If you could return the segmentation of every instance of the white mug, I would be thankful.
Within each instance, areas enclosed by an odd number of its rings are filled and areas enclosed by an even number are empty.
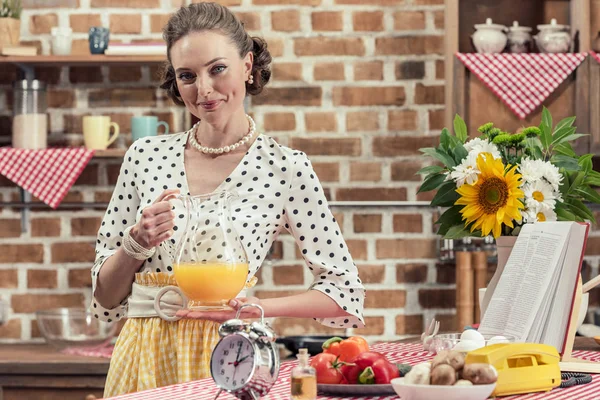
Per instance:
[[[51,30],[51,34],[52,38],[51,41],[52,55],[70,55],[72,46],[72,29],[69,27],[53,27]]]

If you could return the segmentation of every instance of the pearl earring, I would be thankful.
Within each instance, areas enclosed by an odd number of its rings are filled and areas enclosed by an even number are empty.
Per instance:
[[[247,82],[249,83],[247,84],[253,84],[254,80],[252,75],[250,75]]]

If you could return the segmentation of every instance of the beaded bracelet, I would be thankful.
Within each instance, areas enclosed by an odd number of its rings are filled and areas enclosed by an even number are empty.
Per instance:
[[[152,247],[151,249],[147,249],[134,240],[130,233],[133,226],[127,227],[124,232],[123,249],[127,255],[137,260],[145,260],[153,256],[156,251],[156,247]]]

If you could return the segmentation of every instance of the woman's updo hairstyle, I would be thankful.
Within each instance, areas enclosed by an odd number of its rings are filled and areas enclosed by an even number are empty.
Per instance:
[[[242,59],[248,52],[252,51],[254,55],[252,70],[253,84],[246,83],[246,92],[251,95],[256,95],[262,92],[263,88],[269,80],[271,75],[270,65],[272,58],[263,39],[256,37],[250,37],[245,30],[243,25],[229,9],[216,3],[203,3],[190,4],[186,7],[181,7],[169,20],[163,31],[163,37],[166,43],[168,60],[163,71],[161,88],[166,90],[170,98],[178,105],[184,105],[177,87],[176,75],[171,62],[170,50],[174,43],[183,37],[193,32],[216,30],[228,37],[237,48]]]

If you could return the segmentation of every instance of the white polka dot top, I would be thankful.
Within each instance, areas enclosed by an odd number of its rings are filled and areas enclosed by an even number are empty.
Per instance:
[[[262,264],[273,242],[283,229],[287,229],[293,236],[314,279],[309,289],[318,290],[326,294],[349,314],[344,317],[317,319],[320,323],[332,327],[364,327],[362,314],[365,292],[354,263],[335,219],[329,209],[324,192],[308,158],[304,153],[280,145],[271,137],[261,134],[256,139],[239,164],[217,189],[234,191],[238,194],[231,202],[233,223],[247,253],[249,264],[249,281]],[[179,188],[182,194],[189,194],[184,163],[184,151],[187,140],[187,133],[138,139],[126,152],[115,189],[98,233],[95,264],[92,269],[92,287],[95,292],[97,275],[107,257],[113,255],[122,244],[124,230],[139,221],[143,208],[151,204],[166,189]],[[162,243],[152,257],[143,262],[139,272],[172,272],[172,246]],[[115,309],[105,309],[93,298],[90,309],[98,319],[114,321],[126,316],[128,297]],[[176,216],[174,234],[170,241],[175,244],[182,236],[183,218]]]

